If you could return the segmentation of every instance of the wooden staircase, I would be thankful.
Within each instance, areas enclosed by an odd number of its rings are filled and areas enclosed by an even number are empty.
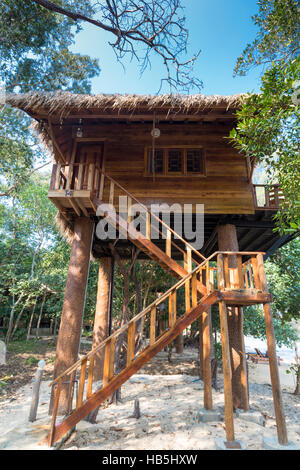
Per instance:
[[[63,373],[52,382],[51,386],[55,388],[55,397],[52,418],[51,430],[48,436],[49,447],[59,440],[79,422],[96,408],[153,357],[175,339],[179,334],[196,320],[214,304],[219,303],[220,309],[224,364],[230,361],[228,339],[224,317],[225,305],[248,305],[260,303],[265,304],[271,302],[271,297],[266,288],[262,253],[246,252],[216,252],[185,275],[173,265],[173,273],[182,278],[155,301]],[[95,355],[104,349],[104,370],[101,384],[93,383],[93,371]],[[69,409],[67,414],[60,423],[56,424],[59,407],[59,401],[62,390],[66,388],[68,383]],[[225,401],[225,418],[228,440],[232,440],[233,418],[232,406],[228,400],[228,395]],[[168,305],[168,325],[164,331],[158,333],[158,323],[160,312],[159,305],[163,302]],[[125,362],[121,371],[115,371],[114,362],[117,343],[122,346],[122,351],[125,351]],[[142,348],[136,351],[135,334],[137,322],[142,320],[144,325]],[[204,402],[209,409],[213,408],[211,386],[205,384],[204,393]],[[78,395],[74,398],[74,386],[78,377]],[[146,247],[145,241],[138,238],[138,247]],[[151,256],[155,251],[151,244],[147,244]],[[169,259],[164,259],[168,266],[174,261],[167,255]],[[118,226],[123,228],[123,220],[117,219]],[[184,307],[178,302],[179,297],[184,298]],[[234,263],[229,263],[230,257],[234,257]],[[231,268],[232,264],[237,267]]]

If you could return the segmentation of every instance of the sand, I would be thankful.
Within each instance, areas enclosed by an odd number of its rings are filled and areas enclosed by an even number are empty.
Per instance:
[[[203,405],[203,383],[194,376],[177,374],[173,375],[150,375],[142,373],[134,375],[122,388],[122,402],[117,405],[113,404],[99,411],[97,421],[94,425],[83,421],[78,424],[76,431],[61,448],[65,449],[94,450],[135,450],[142,449],[151,450],[216,449],[216,439],[225,440],[224,412],[224,400],[222,382],[222,375],[219,375],[219,391],[213,391],[214,409],[220,412],[221,418],[218,422],[197,423],[197,412]],[[28,420],[32,389],[32,384],[28,384],[20,389],[15,400],[6,400],[0,403],[0,449],[42,449],[46,447],[36,445],[46,436],[51,418],[47,415],[50,389],[48,381],[42,383],[37,421],[29,425]],[[256,450],[262,449],[263,437],[276,437],[276,429],[268,365],[249,363],[250,408],[261,413],[265,421],[264,426],[236,417],[234,421],[236,438],[245,444],[246,448]],[[292,394],[294,387],[293,377],[285,373],[289,363],[284,363],[279,367],[283,393],[283,399],[286,416],[289,439],[300,447],[300,397]],[[137,397],[140,402],[141,416],[138,420],[132,417],[134,401]],[[181,359],[197,358],[197,350],[185,349]],[[166,360],[166,352],[160,352],[156,360]]]

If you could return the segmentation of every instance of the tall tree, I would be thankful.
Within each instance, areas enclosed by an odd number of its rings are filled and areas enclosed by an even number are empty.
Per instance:
[[[279,230],[284,231],[298,230],[300,226],[300,163],[299,146],[300,124],[300,112],[299,108],[300,98],[299,80],[300,76],[300,60],[299,56],[300,42],[300,17],[299,2],[295,0],[258,0],[259,12],[252,18],[258,29],[257,36],[253,42],[247,46],[237,61],[234,74],[245,75],[252,67],[264,65],[265,71],[262,78],[261,94],[252,94],[245,98],[242,108],[237,114],[238,120],[237,128],[231,132],[231,140],[238,149],[255,159],[257,164],[264,163],[270,183],[278,182],[285,196],[285,204],[276,216]]]
[[[32,1],[24,0],[3,0],[0,4],[0,15],[1,19],[0,28],[1,41],[0,46],[0,78],[5,84],[7,91],[29,91],[33,89],[50,90],[63,89],[81,93],[91,91],[90,79],[100,72],[98,62],[88,56],[73,53],[69,50],[75,40],[76,34],[81,30],[80,25],[75,25],[72,19],[58,14],[54,14]],[[87,14],[91,12],[90,2],[85,0],[74,2],[66,0],[60,0],[59,5],[69,8],[74,4],[78,4],[81,11]]]

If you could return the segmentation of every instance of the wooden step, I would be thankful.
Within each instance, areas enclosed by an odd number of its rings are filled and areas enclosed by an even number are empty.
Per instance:
[[[185,329],[192,323],[199,318],[200,315],[220,299],[217,290],[203,298],[199,304],[195,307],[186,312],[184,316],[180,317],[172,327],[155,340],[154,344],[148,347],[135,357],[130,364],[110,381],[106,386],[95,392],[74,411],[53,429],[53,431],[48,436],[50,447],[59,440],[79,422],[83,419],[119,388],[133,375],[155,356],[159,352],[169,344]]]

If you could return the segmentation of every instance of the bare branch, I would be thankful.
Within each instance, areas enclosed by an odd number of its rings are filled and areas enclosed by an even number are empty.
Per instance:
[[[193,66],[199,55],[199,50],[192,58],[183,60],[187,52],[188,40],[188,32],[185,26],[185,19],[183,15],[183,8],[180,0],[152,0],[148,1],[142,0],[104,0],[100,1],[90,0],[95,19],[74,11],[63,8],[52,2],[44,0],[32,0],[36,3],[50,11],[64,15],[75,21],[82,21],[90,23],[116,36],[115,42],[109,42],[115,53],[118,61],[122,61],[127,56],[138,61],[141,73],[151,66],[150,53],[152,52],[160,56],[166,68],[166,77],[161,79],[161,86],[165,81],[173,89],[187,92],[194,88],[198,90],[202,89],[202,81],[193,75]]]

